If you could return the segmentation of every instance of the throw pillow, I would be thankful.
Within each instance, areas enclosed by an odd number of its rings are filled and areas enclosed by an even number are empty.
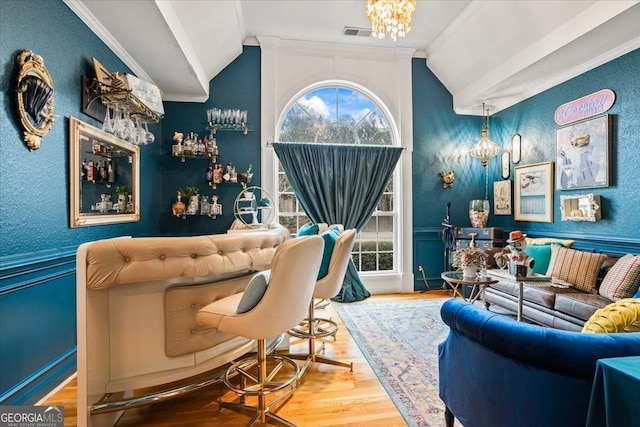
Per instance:
[[[599,294],[615,301],[624,298],[630,298],[637,292],[640,285],[640,256],[635,256],[628,254],[618,260],[609,270],[603,280],[599,290]]]
[[[527,237],[526,239],[527,245],[535,245],[533,246],[542,245],[559,244],[570,249],[575,242],[576,241],[567,239],[547,238],[533,238]]]
[[[333,250],[340,234],[340,229],[336,226],[330,226],[329,229],[320,235],[324,241],[324,248],[323,255],[319,272],[317,278],[318,280],[326,276],[328,273],[329,266]]]
[[[554,244],[551,248],[551,256],[548,269],[546,275],[551,277],[568,283],[577,289],[590,293],[596,293],[596,287],[598,274],[602,263],[607,256],[603,254],[592,253],[566,248]]]
[[[255,307],[263,297],[268,285],[270,278],[271,270],[266,270],[255,274],[251,279],[244,291],[243,295],[240,300],[236,311],[239,314],[246,313]]]
[[[605,333],[632,332],[640,332],[640,300],[635,298],[626,298],[608,305],[596,311],[584,325],[582,332]]]
[[[301,236],[316,235],[319,233],[319,225],[317,224],[304,224],[298,231],[297,236]]]
[[[542,274],[542,275],[546,274],[549,264],[551,256],[551,247],[550,243],[545,245],[527,245],[525,251],[529,256],[533,257],[535,261],[533,269],[532,268],[533,273]]]

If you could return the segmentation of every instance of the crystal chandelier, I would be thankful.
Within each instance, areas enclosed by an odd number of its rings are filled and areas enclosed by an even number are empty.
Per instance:
[[[481,139],[471,148],[469,153],[471,157],[473,157],[481,161],[482,165],[486,167],[489,160],[499,154],[500,148],[497,144],[489,139],[489,124],[488,109],[486,111],[483,103],[483,113],[487,112],[484,117],[484,121],[481,130]]]
[[[411,30],[411,20],[416,8],[416,0],[367,0],[366,15],[372,23],[372,35],[380,39],[384,39],[387,35],[394,41],[399,37],[403,37]]]

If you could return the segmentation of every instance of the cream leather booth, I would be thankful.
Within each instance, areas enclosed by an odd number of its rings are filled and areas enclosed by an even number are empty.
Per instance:
[[[269,268],[277,246],[290,237],[286,228],[278,226],[267,230],[239,232],[230,234],[187,237],[117,238],[81,244],[77,252],[77,279],[78,425],[97,426],[112,426],[123,412],[97,411],[96,406],[105,394],[131,395],[132,390],[166,384],[206,372],[223,365],[251,350],[254,344],[252,340],[228,334],[197,324],[195,317],[199,309],[214,301],[242,291],[255,271]]]

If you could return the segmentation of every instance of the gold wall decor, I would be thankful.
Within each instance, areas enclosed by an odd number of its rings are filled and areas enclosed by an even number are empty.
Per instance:
[[[23,138],[30,151],[34,151],[40,147],[43,138],[51,128],[55,119],[53,112],[54,102],[54,89],[50,74],[46,68],[42,57],[30,51],[23,51],[18,56],[18,63],[20,68],[18,73],[16,89],[18,114],[24,129]]]
[[[453,186],[455,179],[455,172],[456,171],[452,170],[448,172],[442,171],[440,172],[443,183],[443,186],[446,190],[446,188],[450,188]]]

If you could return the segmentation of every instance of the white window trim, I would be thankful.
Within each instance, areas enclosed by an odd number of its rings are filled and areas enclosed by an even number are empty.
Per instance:
[[[335,45],[328,49],[326,44],[307,43],[281,40],[276,37],[258,37],[261,48],[261,132],[262,138],[261,182],[266,191],[275,195],[278,186],[276,169],[277,159],[271,145],[282,113],[288,103],[295,99],[295,94],[307,91],[314,83],[332,81],[347,81],[368,89],[364,93],[375,93],[382,105],[390,109],[393,125],[397,126],[398,136],[404,149],[394,175],[394,191],[401,202],[396,214],[397,267],[395,272],[371,273],[361,273],[361,278],[366,287],[372,294],[392,293],[409,293],[414,291],[413,262],[412,179],[413,124],[412,117],[411,60],[414,50],[405,48],[369,49],[362,47],[355,49],[347,46]],[[293,82],[287,80],[287,76],[278,73],[278,68],[294,68],[300,80]],[[328,57],[334,58],[330,70],[320,69],[313,60]],[[375,73],[382,68],[394,71],[395,79],[382,78]],[[307,65],[308,70],[297,70]]]

